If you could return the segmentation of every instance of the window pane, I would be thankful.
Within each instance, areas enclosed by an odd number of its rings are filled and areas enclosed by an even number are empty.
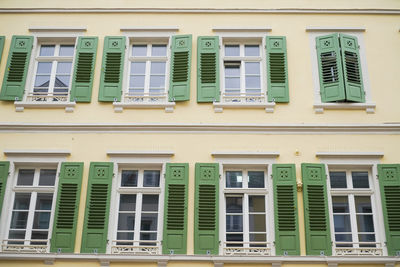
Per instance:
[[[53,56],[54,54],[55,49],[55,45],[41,45],[40,50],[40,54],[38,55],[43,56]]]
[[[352,242],[352,235],[350,234],[335,234],[335,241],[338,242]],[[352,247],[352,244],[336,244],[337,247]]]
[[[73,56],[74,54],[74,45],[60,45],[59,57],[60,56]]]
[[[240,171],[226,171],[226,187],[229,188],[241,188],[243,179],[242,172]]]
[[[24,240],[25,238],[25,233],[27,232],[23,231],[19,231],[11,230],[13,231],[9,231],[9,235],[8,238],[11,239],[20,239]],[[10,241],[7,243],[12,244],[22,244],[24,243],[16,242],[12,242]]]
[[[11,222],[10,227],[12,229],[26,229],[27,225],[28,213],[28,211],[13,211],[12,214]]]
[[[40,172],[39,185],[42,186],[54,186],[55,184],[56,174],[56,170],[54,169],[41,169]]]
[[[233,244],[231,243],[230,245],[229,243],[225,246],[230,247],[241,247],[244,245],[240,243],[238,245],[236,242],[243,242],[243,234],[226,234],[226,238],[227,242],[234,242]]]
[[[266,238],[266,234],[250,234],[249,236],[250,242],[258,242],[255,244],[250,244],[250,247],[266,247]],[[259,242],[265,242],[263,245],[263,243],[259,244],[256,244]]]
[[[57,65],[57,74],[69,74],[71,73],[72,63],[73,62],[58,62]]]
[[[147,54],[147,45],[133,45],[132,48],[132,54],[134,57],[137,56],[146,56]]]
[[[263,196],[249,196],[249,211],[252,212],[265,212],[265,197]]]
[[[376,241],[375,236],[375,234],[359,234],[358,237],[359,237],[359,241],[362,242],[374,242]]]
[[[241,215],[226,215],[226,232],[242,232],[243,230],[243,216]]]
[[[159,187],[160,175],[160,171],[154,170],[145,170],[144,173],[143,186],[146,187]]]
[[[29,186],[33,185],[34,174],[35,170],[33,169],[20,169],[18,173],[17,185],[25,186]]]
[[[245,80],[246,86],[245,84],[246,88],[254,88],[259,89],[261,85],[260,80],[260,76],[246,76]]]
[[[331,188],[347,188],[346,179],[346,173],[344,172],[331,172],[329,173],[330,177],[330,180]]]
[[[145,74],[146,66],[146,62],[132,62],[131,65],[131,74]]]
[[[15,195],[14,210],[28,210],[29,208],[30,203],[31,193],[15,193]]]
[[[49,74],[51,73],[52,63],[53,62],[38,62],[37,70],[37,74]]]
[[[120,201],[119,210],[122,211],[135,211],[136,207],[136,194],[121,194],[120,197]]]
[[[38,193],[37,197],[36,206],[36,210],[51,210],[52,205],[53,195],[52,193]]]
[[[143,214],[142,212],[141,223],[141,230],[146,231],[156,231],[157,229],[157,221],[158,215],[155,213],[147,214]]]
[[[130,87],[133,88],[144,88],[145,78],[145,76],[144,75],[138,76],[134,75],[136,76],[130,76],[131,80],[130,78]]]
[[[240,89],[240,78],[225,78],[225,88],[232,89]]]
[[[332,198],[333,212],[336,213],[347,213],[349,212],[348,197],[346,196],[333,196]]]
[[[52,214],[49,212],[35,212],[33,224],[33,229],[49,229],[50,215]]]
[[[138,171],[136,170],[123,170],[122,173],[121,182],[121,186],[124,187],[136,187],[137,185],[138,175]]]
[[[55,83],[54,86],[56,88],[60,88],[69,87],[70,77],[69,75],[57,75],[55,79]]]
[[[357,213],[372,213],[372,210],[370,198],[369,196],[355,196],[355,200],[356,210]]]
[[[265,232],[266,230],[266,226],[265,215],[263,214],[250,214],[249,217],[249,231],[252,232]]]
[[[264,182],[264,172],[260,171],[249,171],[248,174],[249,179],[248,183],[248,187],[251,188],[263,188],[265,187]]]
[[[157,240],[157,233],[140,233],[140,240]],[[148,245],[152,245],[154,243],[149,243],[145,242],[147,243],[143,243],[139,245],[144,245],[144,246]],[[155,243],[154,244],[155,246]]]
[[[240,49],[239,45],[225,45],[225,56],[240,56]]]
[[[166,63],[164,62],[152,62],[151,65],[151,74],[165,74]]]
[[[154,56],[166,56],[167,54],[167,46],[165,45],[152,45],[152,50],[151,55]]]
[[[48,88],[49,86],[50,80],[50,76],[48,75],[44,75],[38,76],[37,74],[35,81],[34,87],[41,87]]]
[[[258,56],[260,55],[259,50],[259,45],[245,45],[245,56]]]
[[[239,77],[240,75],[240,64],[236,65],[225,65],[225,76],[228,77]]]
[[[353,189],[354,188],[369,188],[369,185],[368,172],[352,172]]]
[[[134,233],[132,232],[118,232],[117,235],[117,240],[133,240],[134,236]]]
[[[159,196],[157,195],[143,195],[142,206],[142,211],[158,211],[158,204]]]
[[[245,62],[245,72],[246,76],[248,74],[254,74],[259,75],[260,73],[260,63],[258,62]]]
[[[242,197],[226,197],[226,212],[229,213],[242,213]]]
[[[373,215],[357,215],[357,222],[358,232],[374,232]]]
[[[118,230],[134,230],[135,220],[135,213],[119,213],[118,222]]]
[[[150,79],[150,88],[164,88],[165,86],[165,76],[151,76]]]
[[[350,216],[348,215],[334,215],[334,224],[335,232],[351,232]]]

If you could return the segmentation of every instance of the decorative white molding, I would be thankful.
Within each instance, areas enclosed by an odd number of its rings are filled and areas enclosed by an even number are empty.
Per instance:
[[[227,152],[213,152],[210,154],[214,157],[221,157],[225,158],[232,157],[251,158],[274,158],[279,157],[280,153],[278,152],[238,152],[234,151],[230,152],[231,151]]]
[[[222,113],[224,108],[240,109],[245,108],[264,108],[267,113],[272,113],[274,112],[275,104],[274,102],[258,103],[239,103],[231,102],[233,103],[225,102],[214,102],[213,107],[214,105],[214,112],[218,113]]]
[[[123,157],[121,156],[130,157],[170,157],[174,156],[174,152],[172,151],[107,151],[107,155],[111,157]]]
[[[15,101],[14,104],[15,104],[15,108],[17,112],[23,112],[25,108],[31,108],[48,109],[61,108],[65,108],[65,112],[69,113],[74,111],[76,104],[75,102],[48,102],[31,102]]]
[[[127,32],[144,31],[154,31],[158,32],[162,31],[175,32],[179,31],[179,27],[177,26],[161,26],[159,27],[122,27],[121,26],[120,31],[124,32],[129,31]]]
[[[68,27],[63,27],[39,26],[32,26],[34,27],[29,27],[28,31],[29,30],[31,32],[83,32],[87,31],[87,27],[72,27],[74,26]]]
[[[312,26],[308,26],[310,27],[306,27],[306,31],[309,32],[320,32],[318,31],[327,32],[331,31],[334,32],[344,32],[348,31],[353,32],[365,32],[367,28],[363,27],[330,27]]]
[[[167,113],[172,113],[174,109],[175,105],[175,102],[152,103],[151,103],[131,103],[113,102],[114,110],[117,113],[122,113],[124,108],[141,109],[165,109],[166,114]]]
[[[315,157],[322,158],[353,158],[372,159],[379,159],[383,157],[385,153],[381,152],[317,152]]]
[[[367,114],[371,114],[375,113],[376,104],[374,103],[317,103],[319,104],[314,104],[314,107],[315,113],[320,114],[324,113],[324,110],[365,110]]]
[[[213,27],[212,31],[213,30],[215,32],[269,32],[273,29],[270,27],[236,27],[228,26],[226,27]]]
[[[56,157],[66,157],[70,155],[72,153],[68,150],[17,150],[7,149],[2,152],[8,157],[47,157],[51,156]]]

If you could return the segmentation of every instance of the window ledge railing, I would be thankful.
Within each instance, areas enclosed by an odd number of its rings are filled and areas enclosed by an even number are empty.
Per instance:
[[[224,242],[223,253],[226,256],[234,256],[238,255],[247,256],[270,256],[271,254],[271,244],[268,242],[235,242],[229,241],[231,242]]]
[[[157,255],[161,254],[161,242],[159,241],[154,241],[144,240],[140,241],[124,240],[114,240],[112,241],[111,252],[113,254],[120,254],[143,255]],[[127,246],[126,244],[122,245],[117,243],[132,243],[132,245],[128,244]]]
[[[17,112],[22,112],[26,108],[65,108],[65,112],[73,112],[74,108],[76,104],[75,102],[69,102],[69,95],[65,93],[59,93],[37,92],[33,92],[35,93],[30,93],[26,96],[26,100],[22,101],[14,101],[15,107]]]
[[[1,250],[4,252],[27,253],[46,253],[48,252],[48,248],[49,240],[36,240],[38,239],[32,240],[10,239],[5,239],[4,241],[3,239],[1,246]],[[31,244],[32,242],[43,243],[45,244]],[[11,244],[14,243],[18,243],[22,243],[24,244]]]
[[[214,111],[217,113],[223,112],[223,108],[265,108],[266,113],[273,113],[275,105],[275,102],[268,102],[265,94],[252,94],[248,93],[232,94],[224,93],[221,97],[221,102],[214,102]]]
[[[335,255],[338,256],[383,256],[383,250],[380,242],[335,242],[335,248],[334,246]],[[340,246],[342,247],[337,247]]]
[[[371,114],[375,113],[376,104],[368,102],[369,103],[349,103],[345,102],[343,103],[337,102],[339,103],[318,103],[314,104],[314,109],[315,113],[320,114],[324,113],[325,110],[365,110],[367,114]]]
[[[170,113],[174,111],[175,102],[168,102],[168,96],[166,93],[158,94],[151,94],[135,95],[127,93],[123,97],[123,102],[114,102],[113,104],[115,112],[122,112],[124,108],[164,108],[166,113]]]

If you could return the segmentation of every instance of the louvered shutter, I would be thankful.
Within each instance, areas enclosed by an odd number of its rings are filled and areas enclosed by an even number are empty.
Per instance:
[[[0,64],[1,62],[2,56],[5,40],[5,36],[0,36]]]
[[[378,164],[378,174],[382,203],[386,235],[386,242],[389,256],[393,256],[400,255],[400,164]]]
[[[123,68],[125,56],[126,40],[124,36],[115,37],[107,36],[104,41],[103,57],[102,64],[100,84],[99,97],[99,101],[110,102],[116,101],[120,102],[122,93]]]
[[[332,249],[330,232],[329,217],[327,194],[326,176],[324,164],[302,164],[303,195],[305,215],[306,245],[306,251],[307,255],[325,255],[329,256],[332,255]]]
[[[344,82],[346,94],[346,99],[350,101],[359,102],[365,102],[365,96],[359,55],[359,47],[357,37],[352,36],[344,34],[339,34],[341,49],[342,64],[343,68],[344,78]]]
[[[0,161],[0,218],[2,213],[2,208],[4,197],[7,181],[9,174],[9,165],[10,165],[8,161]]]
[[[55,252],[74,253],[77,219],[80,199],[81,185],[83,170],[83,163],[79,162],[62,162],[58,185],[58,189],[55,213],[53,227],[50,252]]]
[[[27,73],[29,65],[33,43],[33,36],[13,36],[12,39],[7,63],[1,91],[0,96],[0,100],[21,101],[23,97],[25,86]]]
[[[81,253],[106,253],[108,224],[110,201],[111,188],[113,173],[113,163],[107,162],[93,162],[90,164],[90,168],[86,199],[86,206],[82,237]]]
[[[288,75],[287,58],[286,37],[282,36],[266,36],[266,49],[267,69],[268,73],[267,86],[268,102],[289,102]]]
[[[167,163],[166,168],[165,193],[163,238],[162,247],[163,254],[186,254],[187,244],[187,211],[188,179],[188,169],[189,167],[187,163]]]
[[[170,74],[169,97],[169,101],[184,101],[189,100],[190,96],[190,79],[192,40],[192,35],[176,35],[172,36],[171,47],[171,57]]]
[[[275,237],[276,255],[300,255],[300,247],[299,236],[297,206],[297,194],[296,185],[295,164],[273,164],[273,175],[272,173],[274,192],[275,227]]]
[[[323,36],[316,37],[316,41],[317,53],[319,69],[320,87],[321,101],[323,102],[342,101],[346,99],[345,95],[344,82],[342,68],[342,62],[340,53],[340,49],[338,35],[337,33]]]
[[[70,101],[83,102],[90,102],[91,100],[93,81],[94,71],[98,41],[98,37],[79,37],[78,39],[76,51],[75,56],[75,61],[74,72],[72,80]]]
[[[219,66],[219,36],[199,36],[197,43],[198,44],[197,55],[197,102],[219,102],[220,98]]]
[[[195,209],[194,250],[194,254],[218,254],[219,235],[218,234],[218,214],[219,172],[219,165],[216,163],[196,163],[195,168]]]

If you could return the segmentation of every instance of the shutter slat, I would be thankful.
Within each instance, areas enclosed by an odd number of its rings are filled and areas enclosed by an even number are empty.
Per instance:
[[[0,161],[0,217],[1,215],[2,207],[5,193],[6,187],[7,182],[9,174],[9,169],[10,163],[7,161]]]

